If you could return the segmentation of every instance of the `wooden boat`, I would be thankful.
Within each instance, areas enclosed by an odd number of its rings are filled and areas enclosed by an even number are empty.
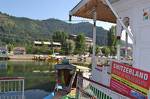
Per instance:
[[[53,55],[49,55],[46,59],[46,61],[51,62],[49,63],[59,64],[61,62],[62,58],[63,57]]]
[[[51,94],[43,99],[60,99],[64,96],[71,92],[73,86],[75,86],[76,82],[76,67],[74,65],[70,64],[68,60],[67,59],[63,59],[62,63],[61,64],[57,64],[55,65],[56,77],[56,83],[54,91],[51,93],[49,93]]]

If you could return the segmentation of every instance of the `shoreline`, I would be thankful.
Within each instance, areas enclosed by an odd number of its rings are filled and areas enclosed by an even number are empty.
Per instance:
[[[35,55],[27,54],[25,55],[11,55],[7,56],[9,57],[9,60],[33,60],[34,56]]]
[[[9,54],[8,59],[5,60],[14,61],[34,61],[35,60],[34,57],[38,55],[36,54],[27,54],[23,55],[10,55]],[[76,55],[72,56],[63,56],[66,57],[69,59],[70,63],[79,63],[76,65],[83,64],[89,64],[87,65],[91,64],[91,57],[86,57],[86,59],[85,60],[81,60],[79,61],[77,56]],[[42,57],[48,57],[48,55],[42,55]]]

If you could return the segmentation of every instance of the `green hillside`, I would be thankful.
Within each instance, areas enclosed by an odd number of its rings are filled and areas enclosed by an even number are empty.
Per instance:
[[[0,45],[9,44],[24,44],[33,42],[35,40],[50,40],[52,34],[56,31],[63,31],[69,33],[67,34],[72,34],[85,33],[86,36],[91,37],[92,37],[92,24],[88,23],[89,22],[84,22],[75,24],[67,23],[63,21],[55,19],[39,20],[34,20],[22,17],[16,17],[12,16],[2,13],[0,13]],[[97,43],[100,45],[106,45],[107,43],[107,30],[105,30],[101,27],[97,27]]]

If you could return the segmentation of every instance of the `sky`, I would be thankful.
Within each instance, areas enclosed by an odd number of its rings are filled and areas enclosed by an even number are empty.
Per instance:
[[[43,20],[50,18],[54,18],[66,21],[69,19],[69,15],[68,17],[69,11],[81,0],[0,0],[0,11],[7,14],[19,17],[27,17],[27,18]],[[101,26],[105,29],[109,30],[109,28],[113,25],[105,22],[97,22],[98,27],[99,26]],[[73,20],[83,20],[83,19],[73,17]],[[92,23],[91,19],[89,22]],[[72,21],[74,22],[76,21]]]
[[[69,10],[70,10],[81,0],[0,0],[1,4],[0,2],[0,10],[4,12],[9,13],[9,14],[22,17],[22,16],[31,18],[36,19],[46,19],[51,17],[52,18],[57,18],[66,20],[68,17]]]

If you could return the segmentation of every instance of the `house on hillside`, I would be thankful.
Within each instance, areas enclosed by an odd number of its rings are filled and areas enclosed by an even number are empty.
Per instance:
[[[0,47],[0,59],[4,59],[8,57],[8,51],[6,47]]]
[[[25,55],[26,54],[26,50],[25,47],[15,47],[13,50],[13,54],[16,55]]]
[[[34,45],[36,46],[43,47],[41,46],[46,46],[50,48],[53,47],[54,50],[61,50],[61,43],[57,42],[51,42],[53,43],[46,41],[34,41]]]
[[[37,46],[42,46],[43,45],[41,41],[34,41],[34,45]]]
[[[88,37],[85,37],[86,48],[87,46],[88,48],[92,46],[93,46],[93,42],[92,38]],[[69,36],[69,40],[70,39],[75,41],[77,36],[78,35],[70,34]]]
[[[88,37],[85,37],[86,43],[86,45],[89,49],[89,47],[93,46],[93,42],[92,38]]]

